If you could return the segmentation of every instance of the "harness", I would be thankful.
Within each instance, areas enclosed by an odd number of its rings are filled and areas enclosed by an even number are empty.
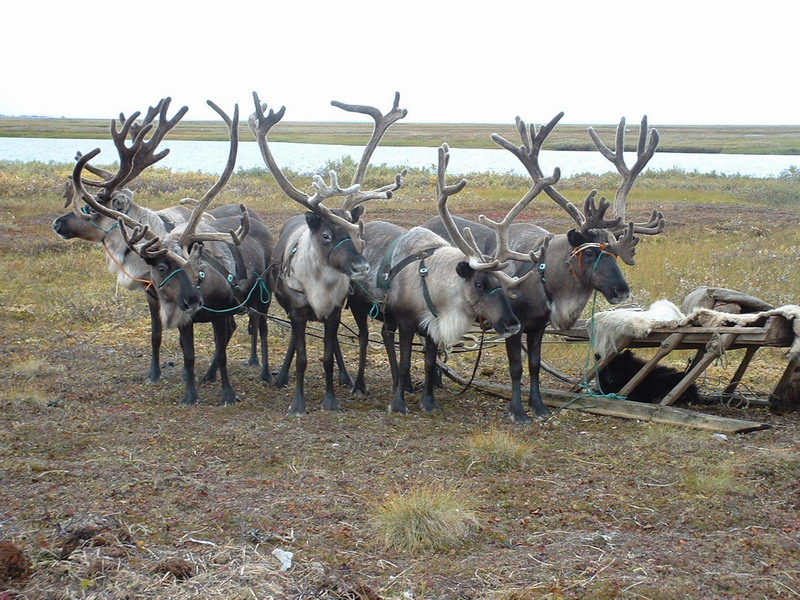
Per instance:
[[[538,272],[542,286],[544,292],[548,303],[552,304],[552,296],[547,288],[546,281],[546,263],[543,262],[538,265]],[[534,268],[534,263],[528,261],[524,261],[513,275],[514,278],[518,279],[524,276]]]
[[[388,290],[393,279],[406,267],[412,263],[419,262],[418,272],[421,278],[423,295],[427,308],[436,319],[439,315],[433,303],[426,280],[428,269],[424,260],[434,254],[438,247],[432,247],[419,251],[404,258],[391,268],[391,264],[396,247],[404,236],[400,236],[390,244],[385,253],[376,275],[376,288],[383,290]],[[372,312],[380,302],[373,298],[374,303]]]
[[[235,298],[241,302],[244,295],[238,283],[240,281],[248,279],[246,265],[239,249],[236,245],[226,243],[234,259],[236,274],[229,272],[217,259],[212,256],[207,256],[202,259],[225,278],[231,287]],[[201,270],[198,274],[201,279],[205,278],[205,273]]]
[[[583,255],[584,251],[590,248],[598,248],[600,252],[592,268],[593,271],[604,254],[610,256],[615,260],[617,259],[617,253],[610,249],[608,243],[589,242],[581,245],[573,250],[567,263],[573,276],[580,281],[580,272],[582,268]],[[577,259],[577,270],[573,267],[572,259]]]

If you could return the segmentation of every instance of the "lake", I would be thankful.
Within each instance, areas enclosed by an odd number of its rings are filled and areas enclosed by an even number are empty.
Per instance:
[[[676,168],[691,172],[716,173],[728,175],[738,174],[755,177],[773,177],[792,166],[800,166],[800,155],[752,155],[730,154],[668,153],[657,152],[645,170],[664,170]],[[95,164],[109,164],[117,160],[118,155],[111,140],[28,138],[0,138],[0,161],[71,162],[78,150],[84,153],[98,147],[103,151],[95,160]],[[193,171],[218,174],[226,164],[229,142],[168,141],[161,146],[172,150],[170,154],[156,165],[180,172]],[[363,150],[360,146],[326,145],[272,142],[270,146],[279,166],[300,173],[315,173],[329,161],[349,156],[358,161]],[[448,175],[463,175],[474,172],[487,172],[525,174],[523,167],[509,152],[501,149],[466,149],[452,148]],[[612,165],[597,152],[569,151],[541,151],[540,162],[547,175],[558,165],[564,177],[587,172],[597,174],[616,171]],[[386,147],[376,148],[371,164],[385,164],[398,167],[436,169],[437,149],[422,147]],[[256,142],[240,141],[236,168],[265,168]],[[635,153],[625,155],[629,167],[635,162]]]

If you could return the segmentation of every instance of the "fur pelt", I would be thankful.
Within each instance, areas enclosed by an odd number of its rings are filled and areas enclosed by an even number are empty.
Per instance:
[[[701,308],[694,310],[686,316],[672,303],[667,300],[658,300],[646,311],[639,309],[622,309],[607,311],[595,314],[588,324],[594,343],[594,352],[603,357],[611,351],[618,351],[624,338],[645,339],[654,328],[671,328],[687,326],[712,327],[739,326],[747,326],[771,316],[782,316],[791,323],[795,338],[786,355],[789,360],[800,359],[800,305],[786,305],[773,309],[749,314],[732,314]]]
[[[650,403],[660,402],[683,378],[685,374],[673,368],[661,365],[657,365],[628,395],[627,400]],[[618,393],[639,371],[648,362],[635,355],[628,349],[613,358],[607,366],[598,373],[598,383],[602,394]],[[697,402],[699,398],[698,390],[695,384],[691,384],[678,400],[685,402]]]

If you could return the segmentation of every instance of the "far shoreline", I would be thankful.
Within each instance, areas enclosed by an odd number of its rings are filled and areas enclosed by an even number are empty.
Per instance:
[[[650,127],[658,130],[660,135],[659,152],[783,155],[800,155],[800,125],[662,125],[650,123]],[[515,144],[520,144],[519,135],[514,124],[430,123],[410,123],[398,122],[381,142],[386,146],[438,147],[444,141],[454,147],[469,148],[497,148],[490,135],[497,133]],[[39,117],[14,117],[0,116],[0,137],[37,138],[110,139],[110,119],[86,119]],[[350,145],[363,145],[372,131],[372,124],[365,122],[335,122],[281,121],[270,134],[270,141],[283,142]],[[587,125],[559,124],[543,147],[549,150],[591,151],[595,149],[587,133]],[[191,141],[227,141],[227,130],[219,121],[182,121],[169,135],[169,139]],[[626,125],[626,151],[636,151],[640,122],[628,121]],[[613,145],[617,124],[593,125],[600,138]],[[240,140],[254,139],[245,122],[240,127]]]

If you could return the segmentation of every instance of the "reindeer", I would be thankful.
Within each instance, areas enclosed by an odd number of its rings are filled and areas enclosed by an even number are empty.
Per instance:
[[[445,174],[449,157],[449,148],[445,143],[439,150],[437,186],[438,192],[438,209],[443,221],[449,225],[454,237],[455,248],[441,237],[422,227],[415,227],[407,231],[388,223],[368,223],[364,235],[366,246],[365,255],[376,274],[367,281],[357,282],[350,297],[350,305],[358,325],[361,352],[356,383],[363,383],[364,355],[366,348],[366,315],[376,307],[384,320],[383,337],[392,368],[394,395],[390,408],[391,412],[408,413],[404,396],[409,384],[412,340],[416,333],[425,338],[425,380],[421,402],[424,410],[431,411],[437,408],[433,392],[436,355],[440,346],[451,347],[478,318],[486,319],[501,336],[514,335],[519,329],[519,321],[512,312],[504,289],[510,291],[523,280],[516,280],[502,272],[504,258],[501,254],[485,256],[468,236],[462,237],[453,223],[447,204],[448,199],[462,190],[468,182],[463,180],[453,185],[445,185]],[[394,350],[394,332],[399,329],[400,360],[398,364]]]
[[[149,277],[155,287],[160,307],[160,317],[165,327],[178,328],[184,359],[184,375],[186,387],[182,403],[193,404],[199,401],[195,379],[194,322],[212,322],[215,345],[214,362],[219,370],[222,387],[222,404],[231,405],[237,400],[227,372],[227,345],[235,329],[234,312],[245,307],[255,308],[263,317],[268,310],[270,298],[263,277],[268,265],[273,245],[272,236],[260,220],[251,220],[245,207],[240,205],[241,218],[226,217],[207,222],[202,221],[205,211],[230,178],[235,164],[238,142],[238,105],[232,120],[214,104],[209,102],[227,124],[230,130],[231,146],[226,167],[217,182],[194,207],[189,219],[161,237],[153,235],[148,226],[102,205],[82,187],[81,172],[84,167],[100,150],[94,151],[80,158],[73,173],[73,184],[77,194],[95,210],[110,218],[116,218],[127,246],[149,266]]]
[[[111,135],[119,155],[119,171],[115,174],[87,165],[87,170],[103,178],[103,181],[84,181],[88,185],[102,189],[96,196],[97,202],[129,217],[135,221],[147,224],[155,235],[163,235],[190,216],[191,211],[182,205],[159,211],[153,211],[136,203],[132,191],[123,187],[132,181],[147,167],[162,159],[169,153],[169,149],[153,154],[159,143],[187,112],[189,107],[184,106],[171,118],[166,117],[172,99],[164,98],[148,110],[143,122],[136,121],[141,113],[137,111],[127,118],[120,114],[119,130],[116,120],[111,120]],[[72,206],[73,210],[53,220],[52,229],[63,239],[79,238],[103,246],[109,272],[116,274],[118,284],[130,290],[141,290],[145,292],[151,320],[151,357],[148,382],[157,382],[161,377],[160,350],[162,335],[158,297],[148,279],[149,267],[135,254],[130,252],[120,232],[117,221],[73,200],[77,198],[72,181],[68,180],[65,191],[66,207]],[[157,127],[146,143],[145,137],[152,130],[155,117],[159,117]],[[125,145],[126,138],[130,135],[132,142],[130,147]]]
[[[297,355],[295,393],[288,415],[297,416],[306,414],[304,379],[307,363],[305,333],[308,320],[321,321],[324,325],[323,362],[326,388],[323,399],[323,409],[336,410],[340,409],[333,387],[333,358],[338,348],[337,333],[342,306],[346,300],[351,281],[364,279],[369,274],[369,264],[361,254],[364,248],[363,202],[373,199],[388,199],[402,183],[402,175],[398,174],[394,183],[368,192],[360,192],[361,182],[371,155],[389,126],[406,115],[406,109],[398,109],[400,94],[396,94],[392,110],[384,116],[375,108],[331,102],[334,106],[371,115],[375,120],[375,128],[357,169],[353,184],[345,189],[340,187],[336,173],[331,171],[329,185],[319,175],[315,176],[313,186],[316,192],[310,196],[296,189],[283,174],[273,157],[267,139],[268,133],[283,117],[285,108],[265,114],[266,107],[253,92],[255,111],[248,122],[267,166],[286,195],[309,211],[289,220],[280,231],[269,272],[269,279],[276,298],[288,315],[292,330],[291,340],[281,369],[276,380],[276,385],[285,385],[293,356]],[[322,203],[332,197],[346,197],[341,209],[330,209]]]
[[[170,152],[168,148],[154,155],[158,145],[169,131],[174,128],[189,109],[185,106],[171,118],[167,118],[171,98],[164,98],[150,108],[142,121],[137,120],[141,113],[137,112],[126,118],[122,113],[118,122],[111,120],[111,135],[118,152],[120,166],[117,174],[109,172],[86,163],[84,168],[103,179],[99,181],[84,180],[84,184],[101,188],[96,197],[98,202],[116,212],[125,214],[137,222],[147,224],[152,235],[162,236],[189,219],[192,210],[184,204],[155,211],[136,203],[133,190],[123,187],[131,182],[148,167],[162,159]],[[106,216],[86,205],[74,203],[74,187],[70,178],[65,190],[66,207],[72,206],[73,210],[53,220],[52,229],[63,239],[76,238],[102,245],[109,272],[116,274],[118,284],[130,290],[144,292],[148,305],[151,323],[151,358],[147,382],[155,383],[161,378],[160,351],[162,332],[158,295],[148,277],[150,268],[137,254],[130,251],[119,228],[116,217]],[[219,218],[239,214],[239,206],[224,206],[208,211],[206,218]],[[251,325],[256,332],[262,334],[262,358],[267,354],[265,320],[256,314]],[[213,380],[216,367],[213,361],[203,380]],[[262,380],[270,380],[269,366],[265,364],[261,374]],[[250,364],[259,364],[255,349],[251,348]],[[158,124],[146,144],[146,136],[152,129],[158,115]],[[131,139],[131,147],[124,145],[127,137]],[[251,212],[251,219],[260,217]]]
[[[532,223],[512,223],[505,234],[511,249],[523,254],[539,246],[549,238],[546,248],[547,260],[538,265],[539,276],[521,285],[517,297],[511,299],[513,309],[522,321],[521,333],[505,339],[512,383],[512,395],[509,405],[509,417],[516,423],[531,422],[522,405],[521,379],[523,370],[521,360],[522,332],[526,337],[530,383],[528,403],[538,418],[545,418],[550,413],[541,398],[539,375],[541,363],[541,343],[548,321],[557,329],[569,329],[579,317],[594,290],[599,291],[612,304],[618,304],[628,299],[630,290],[616,259],[620,258],[627,264],[634,265],[635,247],[639,240],[634,234],[654,235],[663,231],[665,223],[662,212],[653,211],[647,223],[623,225],[625,201],[635,179],[652,156],[658,143],[658,133],[653,129],[649,136],[645,117],[642,123],[637,163],[630,170],[625,166],[622,152],[625,123],[623,118],[618,129],[616,151],[612,151],[603,145],[591,128],[590,135],[603,154],[611,159],[623,176],[616,202],[623,214],[611,219],[604,218],[609,206],[605,198],[595,201],[596,191],[592,191],[585,199],[582,212],[548,183],[543,191],[570,215],[578,226],[565,234],[553,235]],[[564,112],[557,115],[537,133],[533,125],[529,130],[519,117],[515,120],[522,144],[518,147],[496,134],[491,135],[494,142],[513,153],[525,167],[534,182],[544,181],[538,158],[542,144],[561,118]],[[495,231],[499,225],[481,215],[480,224],[457,218],[456,223],[460,230],[468,226],[483,252],[492,252],[497,242]],[[519,275],[529,272],[535,263],[510,257],[508,272]],[[445,234],[445,227],[438,217],[424,224],[435,232]],[[519,212],[516,206],[509,214]]]

